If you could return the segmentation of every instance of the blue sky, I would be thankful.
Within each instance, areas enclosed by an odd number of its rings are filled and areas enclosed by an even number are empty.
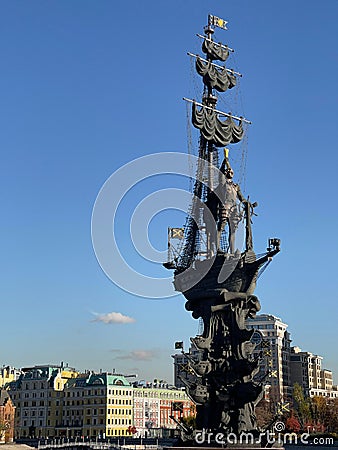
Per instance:
[[[244,76],[240,83],[241,102],[234,96],[235,112],[244,114],[254,122],[249,130],[246,193],[259,202],[254,225],[255,247],[258,253],[265,250],[267,237],[276,236],[282,238],[282,251],[260,280],[257,290],[264,312],[280,316],[288,325],[294,345],[324,356],[324,366],[338,372],[336,345],[338,340],[336,279],[338,242],[336,125],[338,104],[337,73],[338,62],[337,35],[338,3],[333,0],[327,0],[319,6],[314,0],[274,2],[266,0],[233,2],[192,0],[164,2],[127,0],[123,2],[78,0],[24,1],[11,0],[1,2],[0,48],[2,57],[0,122],[2,215],[0,256],[2,337],[0,363],[18,366],[65,361],[81,369],[115,369],[124,373],[137,372],[143,378],[165,378],[171,382],[173,342],[196,335],[198,325],[184,309],[183,296],[159,300],[136,297],[118,288],[106,277],[96,260],[91,241],[90,227],[92,210],[98,192],[109,176],[120,167],[138,157],[164,151],[185,152],[187,148],[186,111],[182,96],[192,96],[201,87],[199,78],[192,78],[188,51],[199,52],[200,43],[195,33],[202,33],[209,12],[229,20],[228,31],[219,31],[216,37],[236,49],[234,65]],[[128,217],[122,215],[118,224],[121,247],[132,264],[150,276],[169,276],[160,265],[134,260],[128,239]],[[182,226],[182,215],[166,212],[153,219],[150,228],[150,239],[155,247],[165,250],[167,226]],[[129,192],[124,206],[128,211],[153,190],[181,184],[176,178],[146,180],[144,185]],[[112,311],[131,318],[130,323],[104,323],[98,319]]]

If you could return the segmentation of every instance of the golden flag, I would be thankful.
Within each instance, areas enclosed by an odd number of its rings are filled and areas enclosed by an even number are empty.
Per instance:
[[[209,14],[208,19],[209,25],[217,26],[218,27],[227,30],[226,24],[229,23],[223,19],[220,18],[216,16],[210,15]]]
[[[184,237],[184,228],[170,228],[170,237],[174,239],[183,239]]]

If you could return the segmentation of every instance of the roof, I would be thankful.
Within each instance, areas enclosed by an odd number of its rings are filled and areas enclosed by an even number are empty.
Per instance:
[[[95,386],[118,386],[131,387],[130,383],[124,376],[106,373],[101,373],[99,374],[93,373],[87,374],[76,377],[78,378],[69,379],[67,382],[67,388],[72,387],[79,388]]]
[[[102,385],[109,386],[107,385],[124,386],[130,386],[129,382],[124,376],[111,374],[103,373],[101,374],[92,374],[89,379],[88,381],[88,385]]]

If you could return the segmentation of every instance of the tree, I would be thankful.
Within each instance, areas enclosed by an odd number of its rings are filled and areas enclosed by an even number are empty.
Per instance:
[[[311,400],[312,411],[312,415],[313,419],[316,424],[324,424],[325,422],[326,417],[328,413],[328,400],[324,397],[314,396]]]
[[[312,400],[312,405],[314,413],[314,419],[318,429],[319,425],[320,426],[329,432],[338,432],[338,399],[329,399],[322,397],[314,397]]]
[[[258,404],[256,407],[257,426],[261,429],[265,429],[268,425],[270,425],[275,415],[273,408],[274,405],[270,402],[264,399],[262,399]]]
[[[303,391],[301,387],[298,383],[294,383],[293,394],[293,398],[295,405],[296,410],[299,418],[300,423],[303,429],[305,423],[311,421],[312,417],[311,410],[311,403],[310,399],[306,399],[305,400]]]
[[[286,421],[285,423],[285,427],[286,431],[294,433],[298,433],[300,431],[301,427],[301,426],[297,418],[292,414]]]

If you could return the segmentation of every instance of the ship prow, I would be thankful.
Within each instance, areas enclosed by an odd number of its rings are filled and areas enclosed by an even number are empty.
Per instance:
[[[265,267],[280,250],[279,245],[268,250],[265,254],[257,256],[253,250],[249,250],[241,253],[230,254],[218,251],[214,258],[195,261],[189,268],[181,270],[176,268],[174,279],[174,284],[175,290],[183,293],[187,300],[195,300],[201,298],[212,298],[219,295],[224,291],[236,293],[245,293],[249,295],[253,294],[256,286],[256,282],[261,272]]]

